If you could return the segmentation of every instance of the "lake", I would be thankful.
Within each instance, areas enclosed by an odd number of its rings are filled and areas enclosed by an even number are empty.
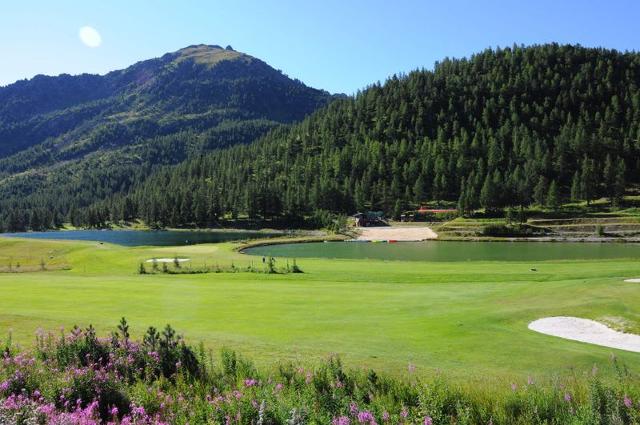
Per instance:
[[[278,235],[278,233],[270,233],[254,231],[221,230],[209,231],[148,231],[126,230],[78,230],[76,231],[58,231],[15,233],[5,233],[0,236],[41,239],[76,240],[93,241],[111,243],[126,246],[174,246],[204,243],[213,243],[237,240],[263,238]]]
[[[557,260],[588,259],[640,258],[640,244],[622,243],[581,243],[559,242],[466,242],[431,241],[427,242],[376,243],[340,242],[288,244],[263,246],[248,249],[243,252],[251,255],[298,258],[331,258],[354,259],[407,260],[418,261],[534,261]]]

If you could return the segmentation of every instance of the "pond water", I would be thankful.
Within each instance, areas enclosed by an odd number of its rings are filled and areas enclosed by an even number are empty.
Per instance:
[[[59,231],[16,233],[5,233],[0,236],[41,239],[76,240],[94,241],[110,243],[127,246],[171,246],[188,245],[202,243],[212,243],[246,239],[253,239],[273,236],[277,233],[271,233],[252,231],[227,231],[223,230],[215,231],[147,231],[125,230],[78,230],[76,231]]]
[[[430,261],[536,261],[574,259],[593,259],[640,258],[640,244],[622,243],[519,242],[462,242],[430,241],[427,242],[377,243],[339,242],[286,244],[255,247],[245,250],[246,254],[265,256],[299,258],[331,258]]]

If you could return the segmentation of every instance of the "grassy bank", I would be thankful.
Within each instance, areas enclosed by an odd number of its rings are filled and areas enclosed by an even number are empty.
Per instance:
[[[428,224],[438,233],[440,240],[481,240],[486,241],[539,239],[563,241],[608,242],[640,242],[640,216],[639,211],[640,197],[635,195],[627,195],[620,206],[613,206],[608,199],[603,198],[589,202],[567,203],[555,209],[547,209],[533,206],[522,209],[514,208],[488,214],[483,210],[474,211],[466,216]],[[503,227],[500,235],[487,230]]]

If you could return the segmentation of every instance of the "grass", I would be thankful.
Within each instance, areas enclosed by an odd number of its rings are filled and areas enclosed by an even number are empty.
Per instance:
[[[0,262],[10,258],[40,258],[44,253],[55,252],[71,270],[0,273],[0,334],[12,333],[13,340],[26,346],[34,343],[36,330],[92,324],[105,336],[124,315],[132,325],[132,334],[140,336],[149,325],[162,326],[167,323],[184,332],[185,337],[194,342],[203,341],[210,349],[225,346],[237,349],[263,366],[289,360],[305,364],[315,362],[337,352],[350,367],[370,367],[392,374],[406,373],[408,363],[415,365],[418,372],[427,375],[442,371],[453,379],[478,380],[504,380],[588,373],[594,364],[605,370],[612,352],[633,370],[640,370],[640,355],[541,335],[527,329],[528,322],[544,316],[567,315],[624,323],[625,329],[640,332],[640,285],[621,281],[625,278],[640,276],[640,262],[630,259],[594,261],[557,261],[536,263],[537,273],[530,272],[530,262],[485,262],[443,263],[305,259],[297,261],[305,274],[274,275],[246,273],[189,275],[138,275],[138,263],[154,257],[190,257],[192,265],[234,262],[239,267],[261,263],[261,258],[240,254],[236,243],[198,245],[181,247],[147,247],[131,248],[88,242],[0,239]]]

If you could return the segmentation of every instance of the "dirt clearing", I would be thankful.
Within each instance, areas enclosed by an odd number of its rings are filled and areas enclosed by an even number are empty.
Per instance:
[[[357,240],[364,241],[420,241],[432,239],[437,239],[438,235],[429,227],[392,227],[364,227],[358,229],[359,233]]]

